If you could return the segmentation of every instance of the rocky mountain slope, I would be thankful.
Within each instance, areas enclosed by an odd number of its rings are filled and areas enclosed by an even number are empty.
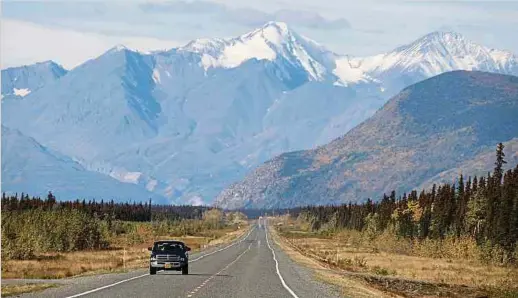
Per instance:
[[[478,72],[454,71],[431,78],[406,88],[391,100],[371,118],[352,130],[344,136],[314,150],[293,152],[280,155],[259,167],[242,181],[221,192],[215,204],[226,208],[257,207],[285,207],[312,204],[332,204],[376,198],[393,190],[400,192],[408,191],[435,177],[480,157],[494,151],[495,144],[518,138],[518,77]],[[491,160],[485,168],[492,169]],[[511,157],[517,152],[508,152]]]
[[[163,197],[152,193],[135,185],[120,182],[115,179],[105,175],[87,170],[72,160],[39,144],[33,139],[22,134],[18,131],[2,126],[2,152],[1,156],[2,178],[2,191],[10,193],[27,193],[44,195],[50,190],[59,190],[60,199],[94,199],[115,200],[140,201],[144,198],[151,198],[158,203],[164,203],[168,201]]]
[[[64,68],[52,61],[44,61],[46,62],[37,63],[32,65],[8,68],[1,71],[1,94],[2,98],[7,97],[22,97],[58,79],[66,74],[68,72]]]
[[[283,152],[312,148],[325,144],[342,135],[369,117],[403,87],[423,79],[452,69],[481,70],[509,74],[518,74],[517,57],[510,53],[492,49],[472,43],[458,34],[435,32],[389,53],[365,58],[358,58],[336,54],[308,38],[298,34],[282,23],[270,22],[259,28],[236,38],[224,39],[198,39],[180,48],[146,54],[140,53],[118,46],[68,72],[60,70],[51,62],[41,71],[39,64],[20,69],[38,69],[29,71],[2,71],[2,90],[25,90],[23,96],[6,96],[2,101],[2,124],[32,138],[44,146],[72,159],[86,169],[136,186],[179,203],[210,202],[225,186],[240,179],[259,164]],[[48,73],[55,74],[34,84],[31,77],[46,78]],[[18,85],[12,82],[31,82]]]

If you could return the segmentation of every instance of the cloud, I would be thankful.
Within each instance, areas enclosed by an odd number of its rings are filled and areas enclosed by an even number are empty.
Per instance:
[[[68,29],[48,27],[34,24],[29,22],[7,19],[3,19],[1,23],[1,36],[2,68],[13,66],[24,65],[47,60],[53,60],[70,69],[81,64],[87,60],[100,55],[110,48],[118,44],[123,44],[129,48],[141,51],[164,50],[184,44],[184,42],[157,39],[146,37],[110,36],[101,34],[85,32],[80,32]]]
[[[346,19],[342,18],[331,20],[325,18],[317,12],[304,10],[292,9],[281,9],[271,13],[266,12],[252,8],[231,8],[222,4],[209,1],[197,0],[199,1],[150,2],[139,5],[142,11],[149,13],[163,13],[186,14],[206,14],[215,16],[219,21],[237,24],[247,26],[258,26],[270,21],[281,21],[296,26],[302,26],[314,29],[344,29],[352,27]]]
[[[167,2],[159,1],[151,1],[146,3],[140,4],[140,8],[145,12],[158,13],[176,13],[180,14],[187,13],[191,14],[210,13],[221,13],[227,11],[227,6],[213,2],[200,0],[198,1],[190,1],[192,2],[182,1]]]
[[[332,20],[328,20],[323,17],[317,13],[308,11],[296,10],[285,9],[277,11],[274,15],[275,21],[282,21],[291,24],[300,25],[311,28],[320,29],[342,29],[351,27],[350,23],[346,19],[342,18]]]
[[[220,21],[223,21],[237,24],[247,26],[260,26],[264,24],[269,21],[273,20],[270,14],[255,9],[247,8],[238,8],[240,9],[230,10],[224,14],[219,16]]]

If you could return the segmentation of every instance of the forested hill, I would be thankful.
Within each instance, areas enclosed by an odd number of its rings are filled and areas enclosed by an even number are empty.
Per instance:
[[[221,193],[216,201],[216,205],[226,208],[279,208],[312,204],[336,204],[364,201],[395,190],[399,193],[413,189],[442,173],[455,169],[493,151],[496,143],[510,141],[518,136],[518,77],[480,72],[454,71],[428,79],[404,89],[373,116],[340,138],[315,150],[299,151],[283,154],[267,162],[248,175],[243,181],[232,185]],[[510,159],[516,158],[516,147],[508,146]],[[486,169],[492,166],[492,162],[477,167]]]

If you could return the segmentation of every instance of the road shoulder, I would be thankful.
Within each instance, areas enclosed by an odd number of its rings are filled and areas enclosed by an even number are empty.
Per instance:
[[[272,240],[292,262],[310,270],[314,279],[333,286],[339,293],[340,297],[356,297],[360,298],[377,297],[401,297],[392,293],[387,293],[371,287],[366,282],[352,277],[345,277],[342,273],[325,266],[324,264],[314,259],[304,255],[295,249],[279,236],[275,228],[271,227],[268,228]]]

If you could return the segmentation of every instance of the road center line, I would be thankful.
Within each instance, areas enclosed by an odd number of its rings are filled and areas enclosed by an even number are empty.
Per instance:
[[[250,229],[250,230],[246,235],[246,236],[242,238],[242,239],[231,244],[225,247],[212,252],[201,256],[193,260],[188,261],[191,262],[195,262],[205,257],[213,254],[227,249],[246,240],[251,233],[255,228],[255,226]]]
[[[270,244],[268,237],[268,226],[266,223],[266,219],[264,225],[266,238],[267,244],[272,253],[276,266],[276,272],[283,286],[294,298],[298,298],[298,297],[294,292],[285,282],[279,270],[279,265],[274,251]]]
[[[149,276],[149,272],[145,274],[141,275],[127,279],[111,284],[97,288],[71,296],[67,296],[66,298],[72,298],[79,297],[93,293],[99,291],[127,282],[141,278],[147,276]],[[227,249],[237,244],[242,242],[248,238],[251,233],[255,228],[255,226],[250,229],[250,231],[242,239],[233,243],[232,244],[225,247],[212,252],[201,256],[191,261],[189,261],[189,263],[193,263],[205,257],[216,253]]]
[[[188,297],[191,297],[191,295],[195,294],[205,283],[211,280],[222,272],[227,269],[239,260],[245,253],[249,251],[252,245],[252,243],[250,243],[247,249],[244,251],[235,259],[230,263],[228,264],[222,269],[216,273],[211,276],[206,280],[199,286],[189,293]]]

